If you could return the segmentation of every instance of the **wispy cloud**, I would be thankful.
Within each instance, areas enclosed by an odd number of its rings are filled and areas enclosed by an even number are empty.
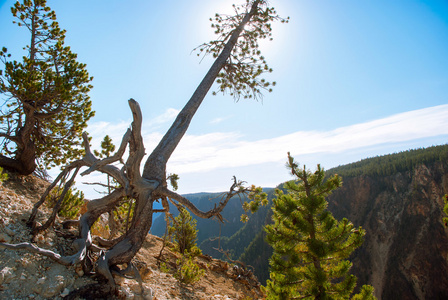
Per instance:
[[[183,173],[206,172],[214,169],[246,166],[270,162],[284,161],[287,151],[296,156],[317,153],[334,153],[389,143],[395,143],[443,135],[448,135],[448,104],[397,114],[386,118],[339,128],[328,131],[300,131],[279,137],[251,142],[245,141],[242,135],[235,133],[220,133],[197,136],[187,135],[181,143],[170,161],[170,169],[177,173]]]

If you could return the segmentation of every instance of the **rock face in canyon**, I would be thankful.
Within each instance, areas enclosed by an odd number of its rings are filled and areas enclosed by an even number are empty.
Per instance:
[[[374,286],[378,299],[448,299],[448,265],[447,261],[448,247],[447,231],[442,222],[443,195],[448,193],[448,163],[440,161],[417,165],[410,171],[405,171],[386,176],[373,176],[363,175],[352,177],[343,177],[343,187],[335,192],[329,199],[329,208],[337,219],[346,217],[356,225],[361,225],[367,232],[363,246],[356,253],[352,260],[354,264],[353,271],[358,277],[358,284],[370,283]]]

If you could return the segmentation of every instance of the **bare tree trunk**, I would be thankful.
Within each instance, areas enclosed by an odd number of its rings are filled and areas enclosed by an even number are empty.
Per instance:
[[[21,175],[29,175],[33,173],[36,168],[35,157],[35,152],[32,148],[28,147],[16,158],[11,158],[1,155],[0,156],[0,165],[6,169],[17,172]]]
[[[165,179],[165,170],[168,160],[187,130],[192,119],[215,80],[219,73],[226,64],[237,41],[245,26],[256,13],[258,8],[259,0],[253,2],[253,4],[249,13],[247,13],[239,25],[233,32],[229,40],[220,54],[215,61],[190,99],[178,115],[176,119],[168,131],[148,158],[144,166],[143,177],[149,179],[153,179],[161,181]]]
[[[30,129],[28,122],[25,122],[25,127],[21,128],[17,137],[16,135],[13,140],[16,142],[16,147],[17,147],[14,158],[10,158],[2,155],[0,155],[0,166],[1,166],[9,170],[15,171],[22,175],[29,175],[33,173],[36,168],[36,148],[34,143],[31,138],[31,134],[32,126]]]

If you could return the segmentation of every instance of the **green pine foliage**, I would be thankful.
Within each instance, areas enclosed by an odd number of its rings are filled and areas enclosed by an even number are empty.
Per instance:
[[[106,135],[101,143],[101,151],[94,150],[94,154],[100,158],[106,158],[110,157],[115,150],[115,146],[112,141],[112,139],[108,136],[110,135]]]
[[[249,190],[247,197],[250,201],[244,201],[242,205],[244,211],[244,215],[243,213],[240,218],[241,222],[246,223],[247,223],[249,219],[248,212],[254,213],[258,211],[259,210],[261,206],[267,206],[269,202],[267,198],[267,193],[262,191],[264,190],[260,187],[256,187],[255,185],[252,185]]]
[[[173,237],[173,250],[181,254],[181,257],[176,262],[176,270],[174,274],[174,277],[184,284],[191,284],[199,280],[203,275],[205,271],[198,266],[194,261],[194,258],[202,254],[201,250],[197,247],[197,237],[196,220],[192,218],[189,212],[185,208],[181,207],[179,209],[179,214],[173,221],[173,225],[168,228],[169,235]]]
[[[184,284],[192,284],[200,280],[206,270],[201,269],[198,264],[194,263],[194,258],[190,256],[183,256],[176,261],[177,269],[175,273],[174,272],[174,277]]]
[[[94,150],[94,155],[95,155],[100,158],[109,158],[115,150],[115,146],[112,141],[112,139],[108,136],[110,135],[106,135],[101,143],[101,151]],[[110,175],[107,175],[107,184],[108,194],[112,193],[111,192],[112,186],[111,188],[112,181]],[[116,181],[112,183],[116,184]]]
[[[212,93],[215,95],[219,92],[228,93],[233,96],[235,100],[252,98],[257,99],[262,97],[262,91],[272,92],[272,87],[276,85],[276,82],[270,82],[260,76],[273,71],[268,65],[259,48],[259,40],[266,39],[272,40],[272,30],[271,21],[278,21],[285,23],[289,23],[289,17],[285,18],[280,17],[274,8],[269,6],[268,1],[262,0],[257,0],[259,13],[256,18],[252,19],[244,28],[244,35],[237,42],[231,53],[227,63],[217,77],[218,90]],[[233,32],[241,22],[246,15],[245,12],[251,14],[251,8],[254,1],[247,0],[241,5],[232,5],[236,15],[219,14],[215,14],[214,18],[210,18],[212,28],[217,36],[217,39],[201,45],[194,49],[198,56],[204,55],[212,55],[214,59],[219,56]]]
[[[352,263],[347,259],[352,252],[362,244],[365,231],[361,228],[355,228],[353,224],[346,219],[337,221],[327,209],[326,197],[343,184],[341,179],[337,174],[325,180],[325,171],[318,165],[314,174],[304,167],[300,168],[288,153],[288,167],[297,180],[285,183],[287,194],[278,189],[272,207],[274,224],[265,226],[268,243],[273,247],[274,252],[270,260],[270,278],[267,282],[266,291],[269,299],[292,299],[296,298],[317,299],[349,299],[356,285],[356,276],[349,274]],[[372,287],[365,287],[356,299],[374,299]]]
[[[87,94],[92,87],[89,83],[93,78],[89,76],[84,64],[77,62],[77,55],[71,51],[69,46],[64,45],[66,31],[59,27],[55,12],[48,7],[45,0],[24,0],[21,2],[17,1],[11,9],[12,14],[16,19],[15,23],[29,31],[30,42],[24,49],[27,53],[22,57],[22,61],[11,61],[11,55],[4,46],[0,52],[0,61],[4,64],[4,69],[0,71],[0,99],[3,100],[0,113],[0,133],[4,139],[1,144],[0,155],[0,163],[5,167],[12,168],[25,175],[32,173],[37,166],[41,171],[65,163],[81,156],[83,152],[81,145],[83,129],[87,127],[87,121],[95,114],[91,109],[91,102]]]
[[[180,178],[178,174],[170,173],[167,177],[167,181],[169,182],[175,192],[178,188],[178,182]]]
[[[360,293],[357,294],[352,297],[352,300],[368,300],[375,299],[375,297],[373,297],[374,289],[372,286],[368,285],[363,285],[361,288]]]
[[[168,231],[170,236],[172,236],[174,246],[174,250],[185,256],[197,256],[201,254],[201,250],[197,246],[197,234],[198,230],[196,228],[197,221],[192,218],[190,214],[185,208],[181,207],[179,210],[179,214],[173,221],[173,225],[169,227]]]

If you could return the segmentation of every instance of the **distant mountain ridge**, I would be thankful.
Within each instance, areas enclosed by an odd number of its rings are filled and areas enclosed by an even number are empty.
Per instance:
[[[240,217],[244,212],[242,208],[242,201],[246,200],[238,197],[233,197],[228,203],[222,213],[224,220],[224,224],[220,224],[217,219],[202,219],[192,215],[197,220],[198,236],[198,244],[201,244],[204,240],[221,236],[224,237],[228,237],[234,235],[244,224],[240,221]],[[185,194],[184,196],[201,210],[204,211],[208,210],[214,207],[215,203],[218,203],[224,193],[202,193]],[[164,215],[160,214],[154,221],[151,229],[151,233],[161,237],[165,234],[166,226]],[[177,209],[174,206],[171,213],[175,216],[179,215]],[[272,188],[268,188],[267,191],[272,191]],[[204,252],[207,254],[213,254],[206,251]]]

